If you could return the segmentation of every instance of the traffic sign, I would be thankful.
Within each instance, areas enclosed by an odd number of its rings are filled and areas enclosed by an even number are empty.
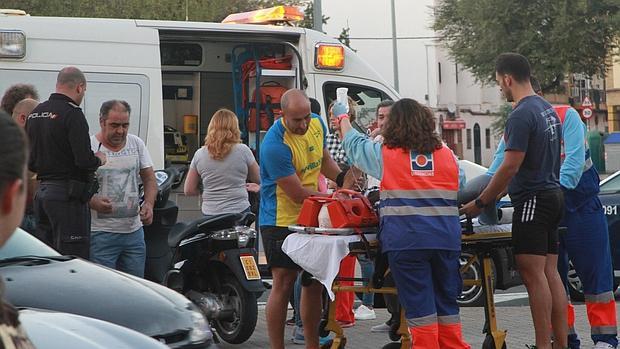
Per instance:
[[[586,96],[581,104],[583,108],[588,108],[592,106],[591,100]]]
[[[582,114],[585,119],[589,119],[592,115],[593,114],[592,109],[588,108],[584,108],[582,112]]]

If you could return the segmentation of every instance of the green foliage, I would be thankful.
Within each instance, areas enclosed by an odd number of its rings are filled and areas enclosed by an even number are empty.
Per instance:
[[[558,86],[566,73],[584,73],[589,76],[602,75],[606,66],[608,55],[614,47],[618,46],[620,35],[620,0],[540,0],[536,1],[520,0],[443,0],[435,9],[435,21],[432,27],[439,32],[442,42],[447,46],[452,57],[472,72],[477,79],[483,82],[489,82],[495,79],[495,57],[502,52],[518,52],[528,57],[534,74],[540,80],[544,90]]]
[[[491,127],[495,135],[500,135],[504,132],[505,128],[506,122],[510,113],[513,109],[511,103],[506,103],[500,106],[499,112],[495,115],[495,120],[492,122]]]
[[[231,13],[243,12],[280,5],[300,5],[302,0],[288,0],[284,1],[268,0],[142,0],[109,0],[105,1],[91,0],[3,0],[0,7],[5,8],[22,9],[34,16],[81,17],[150,19],[163,20],[185,20],[187,5],[187,13],[189,21],[198,21],[219,22]]]
[[[357,50],[353,49],[350,45],[350,38],[349,34],[350,28],[347,23],[347,27],[342,29],[342,30],[338,38],[339,41],[343,44],[348,47],[355,52],[357,52]]]
[[[313,29],[314,29],[314,18],[313,20],[314,14],[314,5],[313,7],[314,2],[313,1],[309,1],[308,3],[307,1],[304,11],[304,19],[299,26],[304,28]],[[329,19],[330,18],[323,15],[322,16],[322,24],[326,24]]]

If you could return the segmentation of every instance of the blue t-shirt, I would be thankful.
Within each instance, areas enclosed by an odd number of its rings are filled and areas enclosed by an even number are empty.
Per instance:
[[[562,130],[558,115],[548,102],[538,95],[533,95],[522,98],[510,114],[506,124],[505,134],[506,152],[511,150],[525,152],[525,157],[517,173],[512,180],[508,189],[513,204],[519,204],[525,201],[540,191],[560,188],[559,178]]]

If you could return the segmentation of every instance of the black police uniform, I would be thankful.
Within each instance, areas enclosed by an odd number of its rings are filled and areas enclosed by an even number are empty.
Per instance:
[[[88,201],[94,193],[90,192],[94,172],[101,164],[100,159],[96,157],[91,149],[88,124],[80,107],[70,98],[63,94],[53,93],[48,100],[38,105],[27,118],[26,130],[30,143],[29,169],[36,173],[40,184],[34,198],[34,209],[37,222],[36,236],[63,254],[77,255],[83,258],[89,258],[90,246],[90,213]]]

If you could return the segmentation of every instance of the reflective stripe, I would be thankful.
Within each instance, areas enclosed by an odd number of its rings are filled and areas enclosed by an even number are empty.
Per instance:
[[[592,326],[591,329],[591,334],[594,335],[613,335],[617,334],[617,327],[615,326]]]
[[[380,214],[383,216],[405,216],[412,215],[435,216],[458,216],[458,208],[454,207],[421,207],[399,206],[387,206],[380,208]]]
[[[408,319],[407,320],[408,327],[418,327],[430,325],[438,323],[437,322],[437,315],[438,314],[434,313],[433,314],[426,316],[418,318]]]
[[[568,328],[568,333],[569,335],[573,335],[577,334],[577,333],[574,327],[570,326]]]
[[[429,189],[427,190],[382,190],[380,193],[380,198],[383,199],[399,198],[406,199],[414,199],[435,198],[439,198],[451,200],[457,200],[457,191],[444,190],[434,189]]]
[[[438,316],[437,318],[440,325],[452,324],[456,324],[460,323],[460,315],[458,314],[454,314],[456,315],[452,315]]]
[[[585,161],[583,172],[585,172],[590,169],[593,165],[593,163],[591,157],[587,157]]]
[[[614,294],[612,291],[608,291],[600,294],[594,295],[588,294],[584,294],[585,302],[590,303],[607,303],[614,300]]]

